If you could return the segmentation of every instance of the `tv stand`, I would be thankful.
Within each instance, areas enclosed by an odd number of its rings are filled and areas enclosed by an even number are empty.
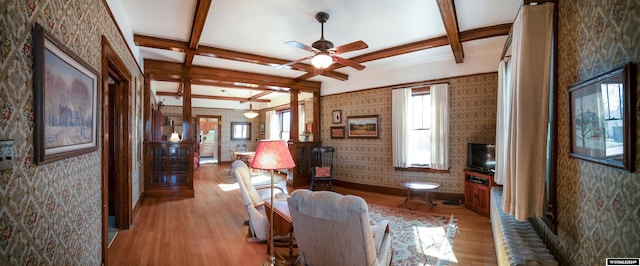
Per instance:
[[[465,177],[465,201],[464,203],[465,207],[478,213],[488,218],[490,215],[490,188],[497,185],[493,179],[493,172],[486,173],[485,171],[480,172],[476,169],[464,169]]]

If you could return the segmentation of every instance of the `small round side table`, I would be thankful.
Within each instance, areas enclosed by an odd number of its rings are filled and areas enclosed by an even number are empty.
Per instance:
[[[419,205],[427,205],[433,211],[436,204],[431,199],[429,195],[431,191],[440,187],[440,184],[435,182],[419,181],[405,181],[401,182],[397,182],[398,186],[402,187],[407,189],[407,197],[403,203],[398,206],[404,207],[410,204],[416,204],[416,209],[419,208]],[[410,207],[406,207],[410,209]]]

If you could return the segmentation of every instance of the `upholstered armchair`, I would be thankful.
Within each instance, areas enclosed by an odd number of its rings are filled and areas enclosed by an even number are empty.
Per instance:
[[[253,185],[251,178],[250,171],[247,165],[243,162],[237,159],[232,165],[232,169],[238,183],[240,189],[244,204],[247,209],[249,220],[249,225],[251,234],[255,241],[266,241],[269,237],[269,221],[265,213],[264,200],[270,199],[271,188],[270,184],[257,187]],[[273,186],[276,200],[286,200],[288,194],[286,184],[279,183]]]
[[[368,216],[368,208],[366,202],[360,197],[350,195],[344,196],[334,192],[326,191],[313,192],[305,189],[300,189],[293,192],[289,198],[288,202],[301,258],[303,265],[389,265],[391,261],[391,243],[389,229],[387,221],[372,225]]]

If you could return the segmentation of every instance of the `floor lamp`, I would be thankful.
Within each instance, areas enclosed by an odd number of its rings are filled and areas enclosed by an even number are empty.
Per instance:
[[[270,257],[263,262],[262,265],[276,265],[276,261],[273,242],[274,235],[273,237],[274,195],[274,170],[287,169],[292,169],[295,165],[287,145],[284,140],[261,140],[258,144],[255,155],[251,164],[251,168],[265,170],[270,170],[271,178],[270,186],[271,184],[270,232]]]

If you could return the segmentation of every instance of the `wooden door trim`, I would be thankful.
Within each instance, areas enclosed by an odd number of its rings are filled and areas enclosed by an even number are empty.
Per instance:
[[[108,254],[108,203],[109,155],[109,145],[111,139],[117,136],[109,136],[109,128],[114,121],[109,120],[109,75],[116,77],[116,96],[113,102],[115,103],[116,118],[121,126],[116,128],[119,139],[127,141],[118,141],[116,149],[121,153],[115,163],[120,171],[116,177],[118,186],[116,198],[116,208],[117,216],[120,220],[115,223],[120,225],[120,229],[128,229],[132,221],[131,208],[132,202],[131,190],[132,152],[130,122],[132,119],[130,102],[131,98],[131,74],[126,66],[112,47],[108,40],[103,35],[102,40],[101,71],[102,93],[101,92],[102,114],[102,258],[103,264],[107,266]]]

